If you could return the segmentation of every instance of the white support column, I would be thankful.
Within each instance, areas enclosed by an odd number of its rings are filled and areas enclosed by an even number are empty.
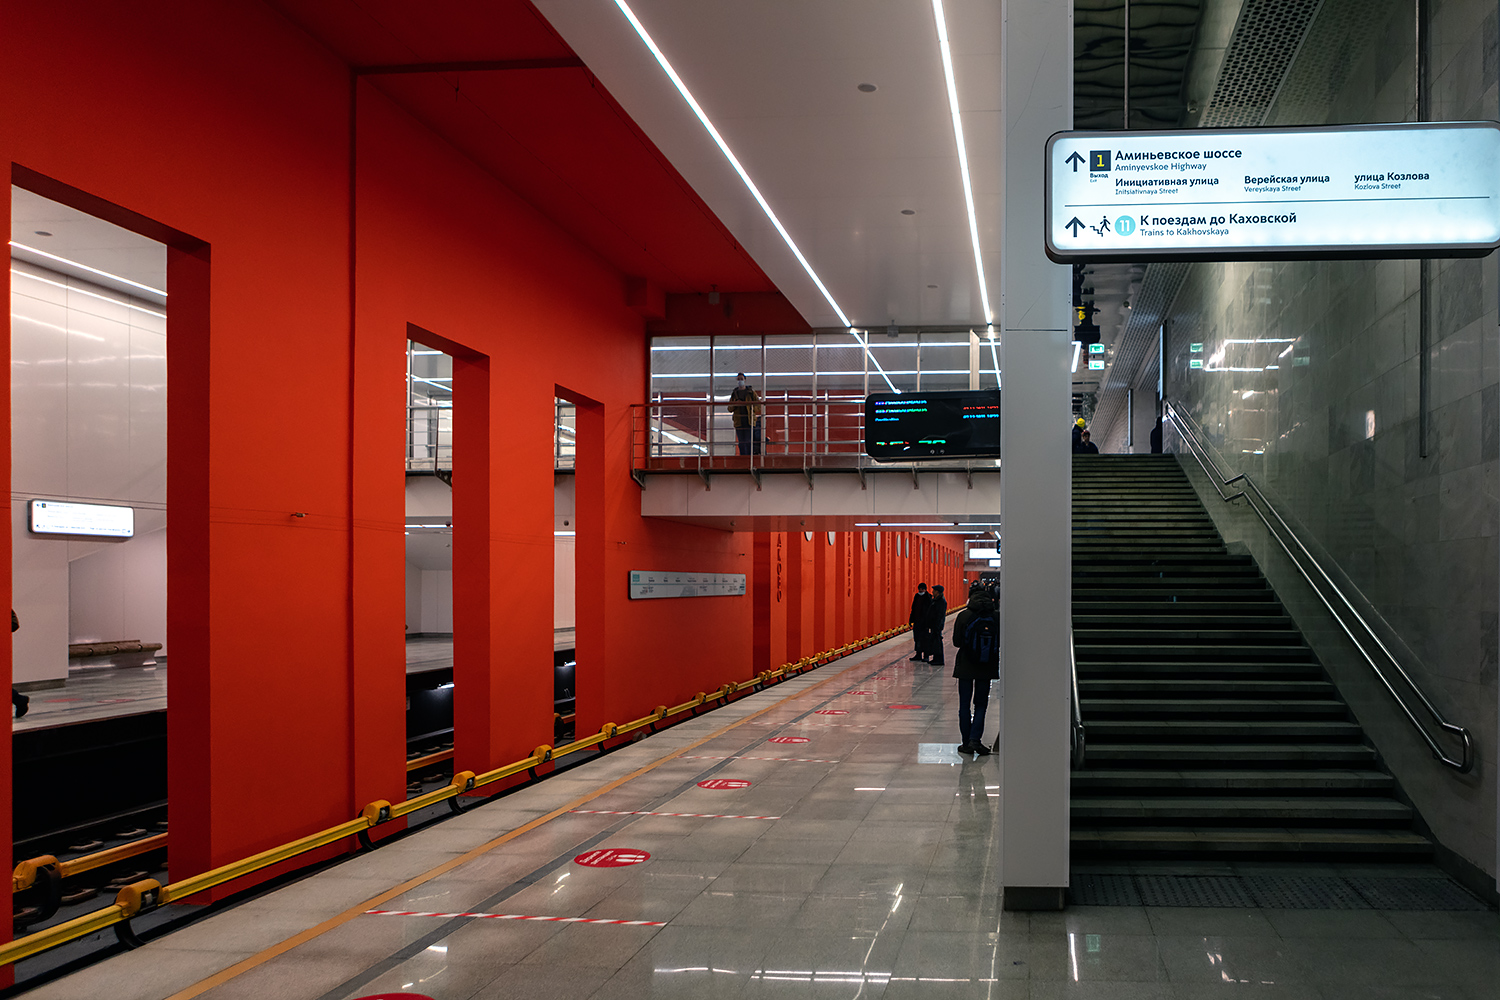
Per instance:
[[[1002,786],[1002,876],[1006,909],[1061,909],[1069,876],[1069,734],[1071,689],[1069,634],[1071,620],[1070,271],[1049,261],[1043,251],[1043,149],[1048,136],[1072,126],[1072,4],[1055,0],[1003,0],[1003,95],[1005,187],[1001,322],[1002,414]]]

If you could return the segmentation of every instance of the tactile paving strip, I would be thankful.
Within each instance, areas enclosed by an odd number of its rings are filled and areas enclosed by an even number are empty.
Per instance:
[[[1257,905],[1237,876],[1172,876],[1136,875],[1135,881],[1143,905],[1166,907],[1253,907]]]
[[[1388,910],[1487,910],[1487,906],[1457,883],[1447,879],[1435,878],[1388,878],[1352,877],[1347,880],[1374,908]]]
[[[1070,903],[1077,906],[1229,907],[1314,910],[1340,910],[1373,909],[1400,911],[1483,911],[1489,907],[1451,879],[1428,877],[1311,877],[1256,875],[1234,876],[1083,874],[1075,876],[1069,891]]]

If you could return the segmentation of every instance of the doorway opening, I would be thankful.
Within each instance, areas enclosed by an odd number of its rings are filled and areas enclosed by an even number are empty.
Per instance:
[[[166,882],[167,757],[167,284],[167,245],[20,186],[11,187],[11,479],[13,712],[13,849],[17,861],[49,854],[66,860],[137,844],[147,851],[130,858],[128,869]],[[90,904],[57,907],[29,889],[16,897],[16,928],[34,930],[74,915]]]
[[[553,589],[554,739],[557,744],[571,742],[576,735],[577,690],[576,620],[577,596],[577,535],[576,520],[577,408],[568,400],[554,396],[554,584]]]
[[[453,497],[454,458],[453,439],[453,356],[416,340],[406,341],[407,405],[405,468],[406,720],[408,795],[422,794],[451,781],[455,731],[454,700]]]

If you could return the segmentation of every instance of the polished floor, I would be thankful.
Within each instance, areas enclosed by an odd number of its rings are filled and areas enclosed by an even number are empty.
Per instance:
[[[64,686],[29,692],[29,711],[23,719],[13,719],[13,731],[21,731],[162,710],[167,706],[167,664],[164,657],[155,667],[99,667],[70,670]]]
[[[37,998],[258,998],[338,1000],[400,990],[446,1000],[690,997],[967,998],[1456,998],[1494,1000],[1500,977],[1500,919],[1492,912],[1082,906],[1063,913],[1014,914],[999,909],[999,763],[954,754],[956,685],[946,670],[908,661],[909,639],[893,641],[686,723],[175,932],[30,993]]]

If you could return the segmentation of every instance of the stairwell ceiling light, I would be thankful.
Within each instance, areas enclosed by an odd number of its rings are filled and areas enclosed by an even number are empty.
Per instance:
[[[942,0],[932,0],[934,16],[942,60],[962,184],[964,194],[981,302],[986,323],[993,323],[994,317],[990,304],[979,239],[977,218],[958,99],[953,63]]]
[[[646,46],[761,208],[788,247],[845,327],[852,326],[849,319],[799,248],[766,199],[691,92],[625,0],[613,0]]]

